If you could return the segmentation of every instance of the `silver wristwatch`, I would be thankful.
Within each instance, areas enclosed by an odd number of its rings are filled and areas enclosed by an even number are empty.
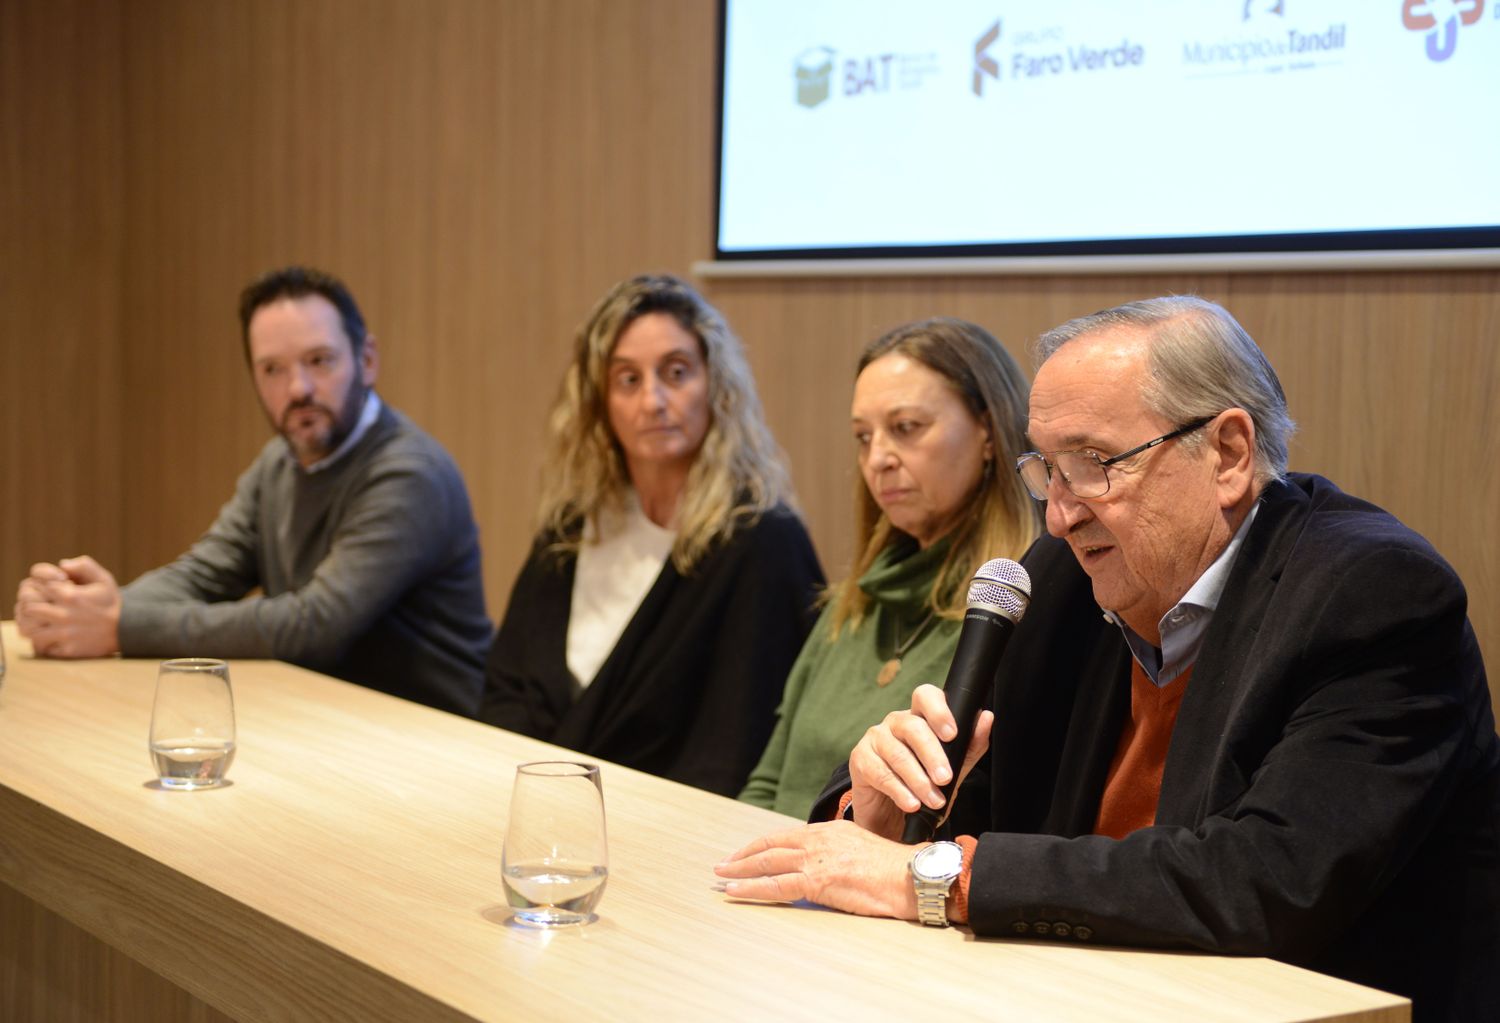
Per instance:
[[[914,852],[909,867],[913,880],[917,902],[918,919],[925,925],[944,927],[948,926],[946,901],[952,885],[961,873],[963,857],[962,847],[952,841],[941,841],[926,846]]]

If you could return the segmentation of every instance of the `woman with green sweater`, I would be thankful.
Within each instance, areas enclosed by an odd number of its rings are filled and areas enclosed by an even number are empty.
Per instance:
[[[860,359],[850,415],[861,477],[856,496],[856,562],[848,577],[828,588],[825,608],[789,674],[772,738],[739,798],[803,819],[828,780],[867,729],[892,711],[909,708],[912,691],[922,683],[942,684],[957,644],[970,578],[992,557],[1019,558],[1039,533],[1037,509],[1008,465],[1024,442],[1028,385],[1016,361],[989,333],[972,323],[943,317],[897,327],[867,347]]]

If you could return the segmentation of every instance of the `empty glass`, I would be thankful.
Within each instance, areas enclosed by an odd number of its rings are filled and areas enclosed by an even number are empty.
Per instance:
[[[163,661],[159,668],[148,746],[162,787],[187,790],[220,786],[234,755],[236,735],[234,709],[227,662],[203,658],[186,658]]]
[[[607,845],[600,773],[596,765],[566,762],[536,762],[518,765],[511,800],[509,826],[504,840],[502,874],[507,900],[519,922],[540,927],[552,927],[590,922],[603,893],[608,873]]]

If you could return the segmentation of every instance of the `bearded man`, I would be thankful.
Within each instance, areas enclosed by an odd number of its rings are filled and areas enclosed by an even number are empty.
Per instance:
[[[491,627],[484,605],[477,531],[462,476],[446,450],[403,415],[382,403],[374,390],[379,352],[350,293],[340,280],[314,269],[291,267],[270,273],[244,289],[239,308],[245,354],[259,401],[277,435],[264,447],[207,533],[179,558],[120,589],[111,573],[89,556],[36,564],[18,589],[15,620],[39,657],[190,656],[281,659],[431,706],[472,716],[477,709]]]

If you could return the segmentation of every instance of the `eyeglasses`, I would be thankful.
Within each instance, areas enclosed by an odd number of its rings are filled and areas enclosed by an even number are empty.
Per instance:
[[[1075,497],[1085,499],[1101,497],[1109,491],[1108,467],[1201,428],[1214,420],[1216,415],[1194,420],[1170,432],[1106,459],[1101,459],[1095,452],[1074,450],[1050,452],[1050,461],[1046,454],[1034,451],[1025,453],[1017,458],[1016,469],[1031,496],[1038,501],[1047,501],[1050,481],[1054,470],[1060,474],[1064,483]]]

